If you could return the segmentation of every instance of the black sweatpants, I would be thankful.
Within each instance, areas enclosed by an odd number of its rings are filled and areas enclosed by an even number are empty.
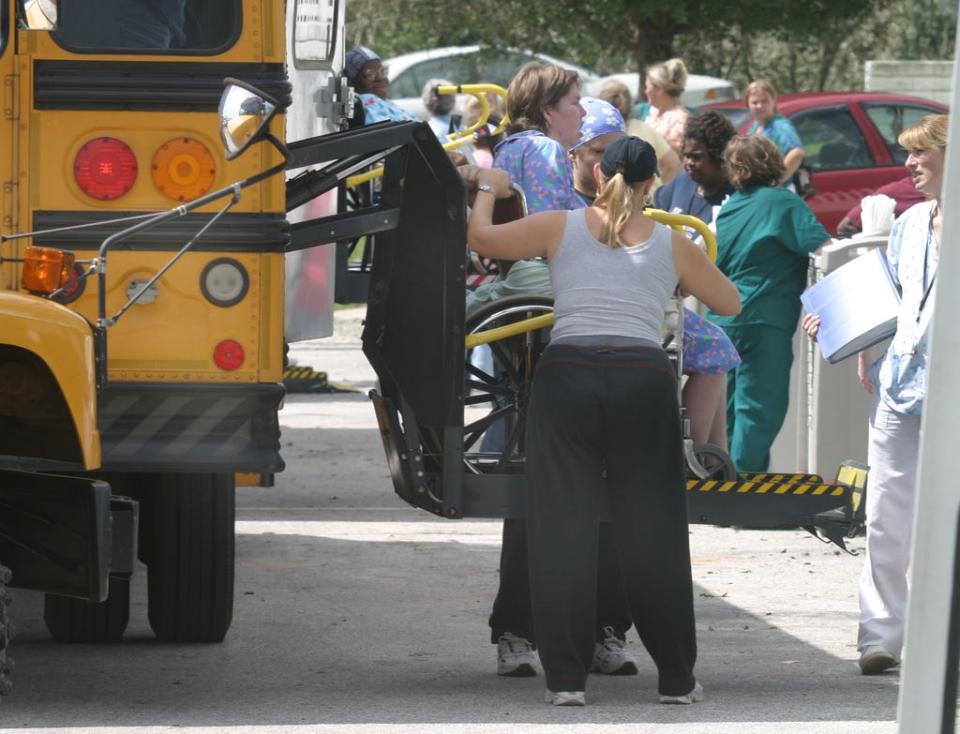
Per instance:
[[[608,348],[555,345],[548,348],[536,369],[527,423],[527,535],[532,608],[536,640],[550,691],[584,690],[593,652],[600,513],[605,492],[612,508],[615,543],[618,549],[634,624],[659,673],[659,693],[682,696],[693,688],[696,649],[682,442],[675,372],[663,350],[653,347]],[[599,479],[605,467],[606,481]]]
[[[504,520],[499,571],[499,586],[489,621],[492,643],[496,643],[502,633],[509,632],[537,644],[531,611],[528,551],[526,520]],[[620,562],[611,524],[606,522],[600,525],[597,576],[595,639],[598,643],[606,638],[605,627],[611,627],[616,637],[623,639],[632,625],[632,620]]]

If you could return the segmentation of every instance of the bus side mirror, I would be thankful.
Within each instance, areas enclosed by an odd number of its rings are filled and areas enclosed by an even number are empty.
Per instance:
[[[58,26],[58,0],[20,0],[20,9],[21,27],[26,30],[44,30],[49,31],[56,30]]]
[[[228,160],[235,158],[254,142],[264,137],[271,120],[279,108],[279,104],[263,92],[239,80],[228,78],[224,80],[225,87],[220,100],[219,110],[222,140]]]

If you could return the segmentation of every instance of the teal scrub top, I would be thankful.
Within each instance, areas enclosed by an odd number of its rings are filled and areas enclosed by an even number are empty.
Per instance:
[[[722,208],[717,219],[717,266],[737,287],[741,297],[742,311],[738,316],[721,316],[708,311],[707,319],[721,326],[769,325],[793,333],[799,319],[801,304],[799,297],[805,287],[809,262],[808,254],[816,250],[831,238],[800,197],[786,189],[764,186],[737,190]]]

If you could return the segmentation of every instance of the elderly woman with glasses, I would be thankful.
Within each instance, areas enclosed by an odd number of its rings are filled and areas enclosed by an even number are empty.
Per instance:
[[[383,65],[380,56],[367,47],[359,46],[347,52],[343,73],[357,93],[359,105],[363,111],[363,124],[370,124],[386,121],[406,121],[417,120],[414,116],[387,99],[389,88],[388,66]]]

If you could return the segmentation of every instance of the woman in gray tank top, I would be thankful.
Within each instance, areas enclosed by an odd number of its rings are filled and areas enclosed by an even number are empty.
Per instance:
[[[740,306],[738,291],[690,240],[641,214],[657,169],[654,149],[637,137],[624,137],[611,144],[595,169],[600,192],[593,206],[575,212],[543,212],[504,225],[492,225],[493,199],[510,195],[510,175],[497,169],[464,169],[464,179],[478,190],[468,228],[469,247],[484,255],[513,259],[545,257],[551,266],[556,317],[552,341],[536,369],[527,421],[527,527],[533,619],[540,656],[547,680],[546,702],[558,705],[584,705],[587,676],[594,653],[598,530],[605,493],[608,497],[633,618],[643,643],[658,667],[660,702],[689,704],[703,699],[703,690],[693,674],[696,646],[686,510],[684,466],[676,374],[658,340],[665,305],[678,285],[719,313],[738,314]]]

